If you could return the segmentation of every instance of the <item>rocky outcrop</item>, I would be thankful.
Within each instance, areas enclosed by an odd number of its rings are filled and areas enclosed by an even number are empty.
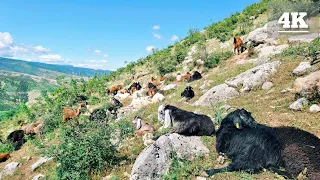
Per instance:
[[[275,61],[277,62],[268,63],[261,65],[246,71],[247,72],[242,73],[234,78],[229,79],[225,82],[228,86],[237,88],[241,88],[240,91],[242,92],[246,92],[260,88],[263,83],[267,81],[270,76],[276,72],[276,68],[280,65],[280,61]]]
[[[4,178],[5,176],[9,176],[13,175],[13,174],[16,170],[18,168],[19,164],[18,162],[12,162],[8,164],[4,167],[4,168],[0,174],[0,179]]]
[[[39,160],[32,165],[32,171],[34,171],[43,164],[53,159],[54,158],[41,157]]]
[[[166,174],[170,166],[170,162],[173,154],[175,152],[178,158],[183,158],[191,160],[195,157],[201,155],[207,155],[209,152],[208,148],[204,146],[201,141],[200,137],[193,136],[189,137],[187,136],[183,136],[175,133],[173,134],[169,134],[161,136],[158,140],[151,145],[145,148],[139,155],[136,160],[132,169],[130,180],[147,179],[154,179],[152,180],[163,179],[161,175]]]
[[[200,99],[193,104],[195,106],[201,105],[205,106],[209,106],[218,102],[225,101],[229,99],[235,98],[241,95],[240,94],[235,88],[231,87],[230,87],[226,84],[221,84],[212,88],[199,98]]]
[[[175,89],[179,86],[176,84],[170,84],[162,88],[163,91],[166,91]]]
[[[261,65],[246,71],[246,72],[242,73],[235,77],[225,81],[225,83],[216,86],[212,88],[199,98],[200,99],[193,104],[195,106],[201,105],[208,106],[220,102],[235,98],[241,95],[239,92],[243,93],[258,89],[267,81],[270,76],[276,72],[276,68],[280,65],[280,61],[275,61],[277,62],[268,63]],[[238,91],[240,88],[240,92]]]
[[[297,78],[295,81],[294,85],[295,87],[295,91],[296,95],[300,97],[304,97],[310,100],[312,100],[320,98],[320,71],[319,71],[311,73],[307,76],[301,78]]]
[[[298,67],[294,69],[292,73],[293,73],[293,75],[297,76],[301,76],[306,74],[308,71],[308,70],[312,68],[311,64],[309,63],[311,62],[301,62]]]
[[[266,46],[259,48],[258,53],[258,57],[261,58],[269,58],[274,55],[279,54],[285,49],[289,47],[289,45],[287,44],[282,44],[284,45],[273,46],[275,45],[270,46]]]
[[[291,107],[290,108],[291,110],[300,111],[305,107],[308,105],[308,100],[305,98],[301,98],[297,100],[289,106]]]

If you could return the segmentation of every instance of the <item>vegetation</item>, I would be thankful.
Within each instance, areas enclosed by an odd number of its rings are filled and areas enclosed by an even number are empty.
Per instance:
[[[140,137],[127,142],[128,138],[133,138],[133,127],[130,120],[136,115],[140,116],[157,129],[161,125],[157,120],[157,113],[158,104],[153,104],[129,115],[117,123],[111,119],[108,123],[90,122],[88,116],[83,115],[86,109],[81,109],[82,114],[70,122],[62,123],[62,111],[65,106],[76,107],[80,102],[76,97],[80,95],[86,95],[91,106],[104,109],[108,108],[110,98],[105,93],[105,88],[115,81],[119,82],[129,75],[136,75],[139,69],[156,69],[158,74],[163,75],[177,71],[181,62],[185,59],[190,48],[195,44],[198,50],[194,55],[193,59],[203,59],[206,70],[217,67],[217,72],[208,74],[207,80],[212,81],[211,86],[223,83],[226,79],[252,68],[253,64],[240,65],[236,67],[226,67],[224,62],[232,56],[232,51],[220,51],[209,53],[206,48],[205,41],[214,37],[222,41],[227,41],[234,35],[241,35],[246,33],[250,30],[252,22],[248,17],[253,16],[257,17],[266,11],[268,0],[263,0],[262,2],[249,6],[241,13],[234,14],[225,20],[211,25],[205,28],[206,32],[200,32],[195,29],[189,30],[189,36],[174,45],[162,50],[156,50],[151,54],[134,62],[127,63],[127,66],[107,75],[100,76],[96,74],[90,78],[69,79],[64,75],[57,78],[58,87],[52,87],[48,84],[42,83],[43,87],[29,79],[7,79],[4,87],[1,83],[0,94],[3,102],[11,101],[15,105],[0,103],[0,108],[6,112],[0,112],[0,128],[9,127],[14,130],[21,120],[30,123],[40,119],[44,122],[45,127],[42,135],[27,142],[41,150],[41,156],[46,155],[54,157],[55,164],[59,164],[50,175],[49,179],[92,179],[113,173],[117,176],[112,179],[125,179],[123,172],[129,172],[135,159],[144,147]],[[294,80],[291,74],[293,68],[305,57],[314,57],[319,50],[319,38],[310,44],[300,44],[290,47],[279,56],[286,60],[277,75],[272,79],[277,93],[268,94],[264,100],[266,91],[259,90],[249,95],[245,95],[235,100],[231,100],[226,103],[240,106],[255,112],[254,116],[263,123],[273,122],[277,124],[280,118],[282,125],[292,125],[318,133],[319,125],[316,115],[309,115],[303,112],[297,112],[297,118],[287,117],[290,112],[286,107],[292,99],[291,95],[279,95],[281,90],[291,86]],[[202,140],[210,150],[210,157],[200,157],[192,161],[180,159],[174,154],[170,170],[164,179],[193,179],[204,169],[212,168],[215,162],[216,156],[214,148],[215,142],[215,137],[203,137]],[[225,114],[225,107],[219,103],[211,107],[202,107],[197,109],[179,101],[181,92],[187,83],[182,83],[178,89],[170,91],[170,98],[166,99],[164,103],[171,104],[190,111],[200,111],[213,117],[219,125]],[[218,179],[271,179],[275,178],[273,174],[266,172],[259,175],[252,175],[242,172],[236,172],[216,175]],[[36,103],[28,107],[23,104],[27,98],[22,94],[11,94],[9,99],[8,92],[24,92],[42,89],[42,95]],[[202,82],[190,82],[199,98],[202,93],[199,88]],[[12,145],[0,144],[0,152],[12,152]],[[165,83],[175,81],[175,76],[170,75]],[[305,119],[310,123],[298,122],[298,118]],[[129,85],[132,81],[126,80],[123,85]],[[1,131],[2,137],[6,137],[6,132]],[[196,99],[191,99],[189,104],[193,103]],[[119,162],[126,160],[124,166]]]

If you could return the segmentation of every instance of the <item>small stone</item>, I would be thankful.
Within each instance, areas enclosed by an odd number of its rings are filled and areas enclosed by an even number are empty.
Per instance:
[[[46,176],[42,175],[44,174],[39,174],[35,176],[35,178],[34,176],[32,180],[38,180]]]
[[[300,76],[301,76],[307,73],[310,68],[312,68],[311,64],[309,63],[311,62],[301,62],[298,67],[293,70],[293,75]]]
[[[311,106],[310,107],[310,112],[312,113],[316,113],[320,112],[320,107],[318,105],[314,104]]]
[[[264,90],[268,90],[272,88],[273,87],[273,83],[271,82],[265,82],[264,84],[263,82],[262,89]]]
[[[295,101],[295,102],[290,105],[290,109],[293,110],[297,111],[302,110],[307,104],[308,106],[308,100],[305,98],[301,98]]]
[[[197,175],[196,180],[207,180],[205,179],[207,178],[198,176]]]

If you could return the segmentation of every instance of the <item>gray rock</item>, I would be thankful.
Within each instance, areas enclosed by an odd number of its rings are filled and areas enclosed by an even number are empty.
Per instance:
[[[271,45],[273,46],[267,46],[260,48],[258,52],[258,56],[259,58],[263,58],[265,57],[269,58],[273,55],[279,54],[285,49],[290,46],[288,44],[284,44],[282,45],[277,46]]]
[[[32,180],[37,180],[41,179],[45,177],[43,174],[39,174],[35,176],[34,176]]]
[[[53,159],[54,158],[41,157],[37,162],[32,165],[32,171],[36,170],[38,167],[47,162]]]
[[[255,29],[254,31],[250,32],[245,40],[246,41],[250,40],[257,41],[263,41],[266,43],[273,44],[277,44],[280,42],[275,38],[279,37],[279,33],[278,32],[280,29],[278,25],[277,21],[271,21],[264,25],[264,27]]]
[[[175,89],[179,86],[176,84],[170,84],[161,89],[164,91],[173,90],[171,89]]]
[[[304,42],[309,43],[313,41],[313,40],[319,36],[318,33],[310,33],[306,34],[293,36],[291,36],[288,38],[289,42]]]
[[[224,101],[234,98],[239,96],[240,94],[235,88],[231,87],[230,87],[226,84],[221,84],[212,88],[199,98],[199,100],[194,103],[193,106],[203,105],[204,106],[209,106],[212,104],[216,104],[217,102]]]
[[[312,113],[316,113],[320,112],[320,106],[319,106],[315,104],[314,103],[311,107],[310,105],[310,112]]]
[[[202,91],[203,90],[207,88],[207,84],[206,83],[202,85],[199,87]]]
[[[262,89],[264,90],[268,90],[272,88],[273,87],[273,83],[271,82],[265,82],[264,84],[263,82]]]
[[[233,87],[238,88],[242,87],[241,92],[246,92],[260,88],[263,83],[267,81],[270,76],[276,72],[276,68],[280,65],[280,61],[275,61],[277,62],[268,63],[258,66],[252,69],[246,71],[237,76],[226,81],[225,83],[229,86]]]
[[[293,110],[297,111],[302,110],[307,104],[308,106],[308,100],[305,98],[301,98],[295,101],[295,102],[290,105],[290,109]]]
[[[293,75],[300,76],[301,76],[307,73],[309,69],[313,68],[312,67],[310,63],[311,62],[301,62],[298,67],[293,70]]]
[[[307,76],[299,78],[296,79],[294,84],[295,90],[294,90],[296,94],[297,95],[301,97],[305,97],[310,100],[313,100],[318,98],[320,94],[320,71],[317,71],[312,73]]]
[[[0,179],[4,178],[5,176],[9,176],[13,175],[13,174],[16,170],[18,167],[19,163],[17,162],[12,162],[8,164],[4,167],[4,168],[0,174]]]
[[[152,180],[162,179],[162,174],[166,174],[170,166],[172,153],[175,152],[178,158],[183,158],[191,160],[197,156],[202,155],[207,155],[209,152],[208,148],[204,146],[201,141],[200,137],[194,136],[183,136],[175,133],[173,134],[169,134],[161,136],[156,142],[151,145],[147,147],[140,153],[135,162],[132,169],[131,173],[130,180],[145,179],[154,179]]]

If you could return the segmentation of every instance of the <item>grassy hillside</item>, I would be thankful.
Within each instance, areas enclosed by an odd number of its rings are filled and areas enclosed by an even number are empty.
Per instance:
[[[45,127],[41,135],[33,137],[28,137],[28,142],[18,151],[12,152],[11,157],[7,162],[22,162],[16,173],[6,179],[30,179],[41,172],[49,179],[99,179],[108,175],[110,179],[129,179],[128,175],[138,155],[145,147],[141,137],[134,137],[134,128],[131,122],[134,117],[139,116],[158,130],[162,125],[157,118],[157,109],[160,104],[170,104],[189,111],[202,113],[217,119],[225,116],[223,104],[243,107],[250,111],[258,122],[272,126],[286,125],[297,127],[310,132],[320,137],[320,125],[318,115],[309,113],[305,110],[293,113],[288,107],[294,99],[294,94],[281,94],[280,91],[286,88],[292,88],[295,78],[292,74],[292,70],[301,62],[313,57],[315,52],[319,51],[319,37],[311,43],[304,43],[290,44],[290,47],[280,54],[272,57],[270,61],[283,60],[277,72],[269,79],[274,83],[274,87],[269,91],[259,89],[223,103],[219,103],[212,106],[190,106],[205,93],[199,88],[204,84],[209,84],[208,89],[222,83],[226,80],[254,67],[255,63],[237,64],[233,60],[238,57],[231,52],[229,46],[220,49],[220,43],[228,43],[233,35],[243,35],[263,25],[267,20],[266,16],[267,4],[270,0],[264,0],[247,8],[241,13],[236,13],[223,21],[207,26],[204,31],[190,30],[189,36],[174,45],[159,51],[155,51],[150,55],[115,71],[106,76],[95,76],[86,81],[79,79],[64,82],[50,93],[42,93],[42,100],[29,107],[21,106],[9,116],[0,121],[0,135],[3,140],[12,130],[20,129],[19,124],[22,121],[29,123],[39,120],[44,121]],[[171,75],[164,84],[177,83],[179,88],[163,93],[166,99],[160,103],[151,104],[131,113],[126,114],[121,120],[117,121],[111,119],[108,123],[104,122],[90,121],[84,113],[89,111],[82,108],[80,117],[69,123],[62,123],[62,110],[67,104],[74,108],[81,102],[76,97],[80,95],[87,96],[90,107],[103,108],[109,107],[111,96],[105,94],[105,88],[117,84],[126,86],[136,81],[146,84],[153,76],[159,76],[167,73]],[[195,179],[205,169],[224,166],[216,162],[217,155],[215,151],[215,137],[202,137],[202,141],[210,151],[209,156],[197,158],[193,161],[173,157],[170,170],[162,179]],[[278,176],[268,171],[257,174],[251,174],[243,172],[222,173],[216,175],[210,179],[282,179]],[[174,75],[178,72],[184,72],[184,65],[191,70],[199,68],[198,59],[204,60],[203,79],[189,83],[175,81]],[[188,84],[194,88],[196,97],[188,102],[182,101],[180,94]],[[30,167],[41,156],[52,156],[54,160],[42,166],[33,173]],[[181,64],[194,45],[197,49],[192,56],[193,62],[187,65]],[[12,151],[12,146],[8,144],[0,144],[0,153]],[[139,74],[149,74],[139,79],[129,80],[128,75],[136,76]],[[121,102],[126,106],[132,101],[131,96]],[[0,163],[0,170],[8,163]],[[219,48],[211,47],[215,44],[219,44]],[[247,20],[253,15],[255,20]],[[33,157],[28,160],[22,157]],[[285,39],[282,43],[289,43]],[[80,122],[76,126],[75,121]],[[164,132],[157,132],[158,135]]]
[[[80,76],[80,75],[85,77],[88,76],[92,76],[96,73],[102,75],[106,75],[110,73],[112,71],[104,70],[96,70],[85,68],[74,67],[70,65],[58,65],[48,64],[36,62],[30,62],[5,58],[0,58],[0,70],[3,70],[16,72],[34,75],[40,76],[44,76],[44,75],[48,76],[52,75],[53,76],[58,76],[55,74],[63,73],[63,74]]]

